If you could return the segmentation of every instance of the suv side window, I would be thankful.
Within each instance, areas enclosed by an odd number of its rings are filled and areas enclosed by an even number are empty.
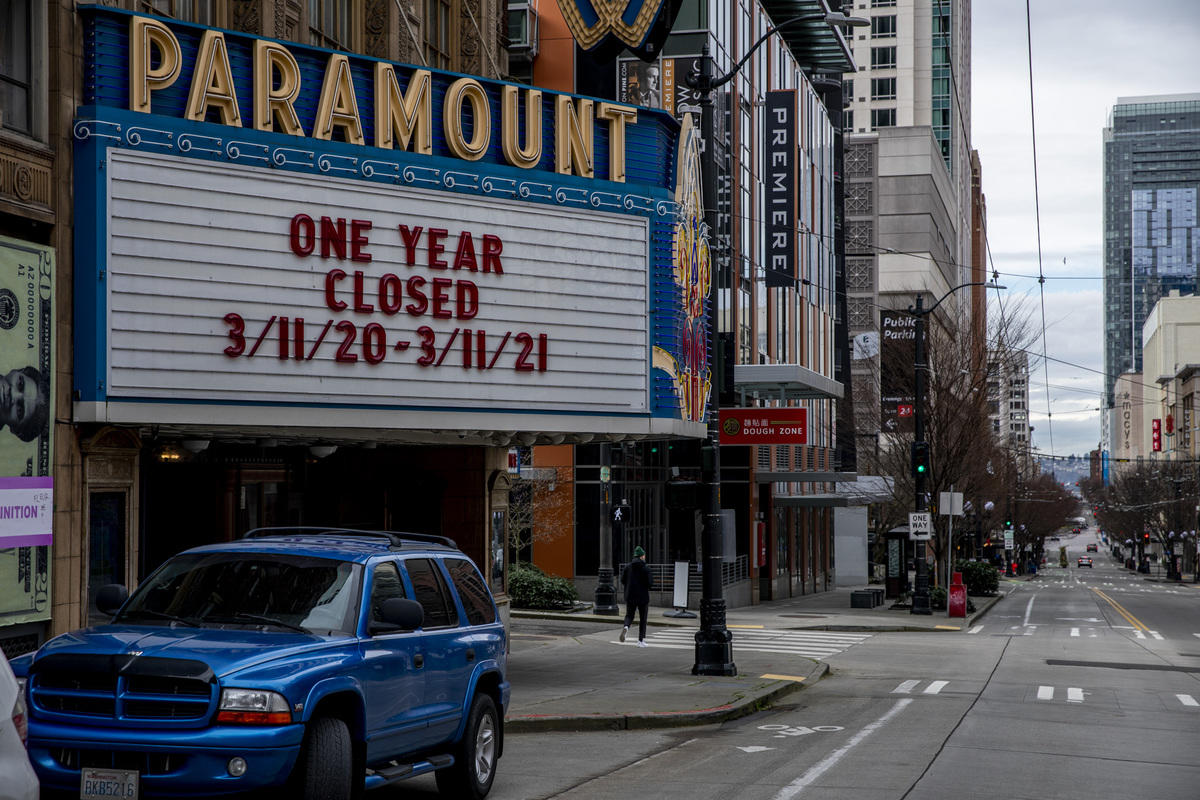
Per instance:
[[[495,609],[488,590],[478,572],[468,560],[457,559],[446,559],[444,563],[457,590],[470,625],[481,625],[495,622]]]
[[[396,598],[406,598],[406,593],[395,563],[379,563],[374,569],[372,575],[372,586],[370,604],[372,622],[382,621],[381,607],[385,600]]]
[[[430,629],[456,626],[458,622],[457,611],[450,595],[444,579],[431,559],[407,559],[404,564],[412,583],[416,600],[421,604],[424,610],[424,629]]]

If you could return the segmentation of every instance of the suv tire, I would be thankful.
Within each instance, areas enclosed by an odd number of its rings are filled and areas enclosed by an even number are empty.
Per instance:
[[[343,720],[332,717],[317,717],[308,722],[303,750],[293,775],[296,780],[296,787],[302,800],[352,800],[352,745],[348,727]]]
[[[443,796],[468,800],[482,800],[489,792],[495,777],[499,748],[499,720],[495,703],[490,695],[480,692],[473,699],[462,739],[454,751],[455,762],[453,766],[437,771],[435,777],[439,791]]]

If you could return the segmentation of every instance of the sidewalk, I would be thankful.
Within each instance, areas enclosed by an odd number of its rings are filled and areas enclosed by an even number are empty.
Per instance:
[[[753,713],[787,694],[824,677],[830,670],[825,663],[800,656],[737,649],[738,629],[882,632],[886,631],[963,632],[1024,579],[1002,578],[998,597],[970,598],[977,609],[966,618],[948,619],[944,610],[926,616],[889,608],[891,601],[871,609],[850,609],[850,593],[854,587],[727,610],[726,623],[734,637],[733,653],[738,676],[692,676],[694,657],[692,646],[636,648],[636,626],[624,646],[618,640],[622,617],[592,614],[590,608],[574,612],[511,611],[514,619],[554,619],[595,622],[597,632],[569,638],[514,634],[508,663],[512,697],[505,722],[508,732],[658,728],[715,723]],[[698,629],[700,620],[664,617],[672,609],[650,608],[649,625]]]

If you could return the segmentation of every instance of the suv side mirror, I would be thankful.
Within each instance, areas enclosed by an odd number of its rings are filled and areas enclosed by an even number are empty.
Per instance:
[[[423,608],[417,601],[405,598],[389,598],[382,603],[380,610],[381,619],[374,621],[370,626],[370,634],[412,631],[422,626],[424,613]]]
[[[109,584],[103,586],[97,591],[96,604],[98,610],[111,616],[116,614],[128,598],[128,592],[125,586],[121,584]]]

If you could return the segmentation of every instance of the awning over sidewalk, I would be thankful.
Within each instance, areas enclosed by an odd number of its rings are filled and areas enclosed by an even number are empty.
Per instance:
[[[745,394],[758,393],[761,399],[774,399],[787,401],[810,399],[841,399],[844,393],[843,384],[797,364],[767,364],[753,365],[739,364],[734,367],[734,389]]]

